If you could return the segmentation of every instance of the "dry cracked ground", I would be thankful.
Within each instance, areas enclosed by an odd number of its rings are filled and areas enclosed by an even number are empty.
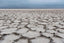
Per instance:
[[[15,13],[11,14],[0,14],[0,43],[64,43],[64,14],[55,14],[49,13],[50,14],[46,13],[48,14],[44,13],[46,14],[42,13],[38,14],[40,13],[35,13],[31,12],[33,13],[28,13],[16,14],[18,13],[14,14]]]

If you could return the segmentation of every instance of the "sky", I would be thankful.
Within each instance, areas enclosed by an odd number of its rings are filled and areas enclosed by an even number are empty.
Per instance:
[[[0,0],[0,8],[64,8],[64,0]]]

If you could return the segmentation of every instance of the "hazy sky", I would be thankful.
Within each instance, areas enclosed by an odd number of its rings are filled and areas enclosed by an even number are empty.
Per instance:
[[[18,8],[22,8],[25,7],[23,8],[31,7],[31,4],[33,8],[36,4],[36,6],[40,6],[43,5],[41,6],[45,5],[44,6],[48,5],[52,6],[50,5],[59,5],[57,6],[62,5],[64,5],[64,0],[0,0],[0,8],[16,8],[14,7]]]
[[[49,3],[47,4],[54,3],[60,3],[64,1],[62,0],[29,0],[29,2],[33,4],[33,3],[40,4],[44,4]]]

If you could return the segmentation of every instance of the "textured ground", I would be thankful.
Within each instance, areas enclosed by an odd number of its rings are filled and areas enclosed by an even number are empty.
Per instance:
[[[0,43],[64,43],[64,10],[0,10]]]

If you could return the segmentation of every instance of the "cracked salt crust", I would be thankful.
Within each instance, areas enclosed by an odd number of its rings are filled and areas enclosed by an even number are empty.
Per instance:
[[[43,14],[43,10],[42,12],[39,11],[35,12],[37,11],[33,12],[35,11],[31,12],[33,11],[27,12],[23,12],[25,11],[21,12],[19,11],[20,12],[16,13],[18,11],[15,12],[11,11],[12,12],[8,13],[3,14],[5,13],[0,14],[0,43],[64,43],[64,18],[63,20],[64,16],[63,14],[57,14],[56,12],[54,13],[48,13],[48,12],[47,10],[47,14],[45,10]],[[5,12],[7,12],[6,10]],[[13,14],[10,14],[11,13]]]
[[[48,30],[45,32],[52,33],[57,33],[57,31],[52,30]]]
[[[26,39],[21,39],[18,41],[14,43],[28,43],[28,40]]]
[[[22,21],[19,20],[14,20],[14,23],[18,23]]]
[[[37,27],[33,28],[30,29],[40,32],[41,30],[41,32],[45,32],[45,29]]]
[[[19,38],[21,36],[17,36],[12,34],[10,35],[6,35],[8,36],[4,37],[4,40],[0,43],[11,43],[15,40]]]
[[[0,29],[1,30],[5,29],[9,26],[1,26]]]
[[[2,31],[1,34],[10,34],[16,31],[18,29],[16,28],[11,28],[7,29],[1,30]]]
[[[37,26],[34,24],[28,24],[27,27],[32,28]]]
[[[10,27],[15,27],[13,28],[18,27],[16,26],[20,23],[13,23],[8,26]]]
[[[0,27],[4,24],[0,23]]]
[[[58,31],[62,33],[64,33],[64,29],[55,29]]]
[[[17,32],[17,33],[22,34],[26,33],[28,30],[27,28],[22,28],[21,30],[20,28]]]
[[[56,33],[57,36],[64,38],[64,33]]]
[[[46,28],[52,30],[57,28],[50,25],[46,26],[49,28]]]
[[[39,32],[30,31],[24,34],[21,34],[24,36],[29,38],[33,38],[39,36],[40,36]]]
[[[54,43],[64,43],[63,39],[55,37],[52,38],[53,42]]]
[[[43,33],[41,34],[47,37],[53,37],[53,34],[49,33]]]
[[[30,41],[33,43],[49,43],[50,40],[46,38],[42,37],[37,37],[39,38],[33,39]]]

